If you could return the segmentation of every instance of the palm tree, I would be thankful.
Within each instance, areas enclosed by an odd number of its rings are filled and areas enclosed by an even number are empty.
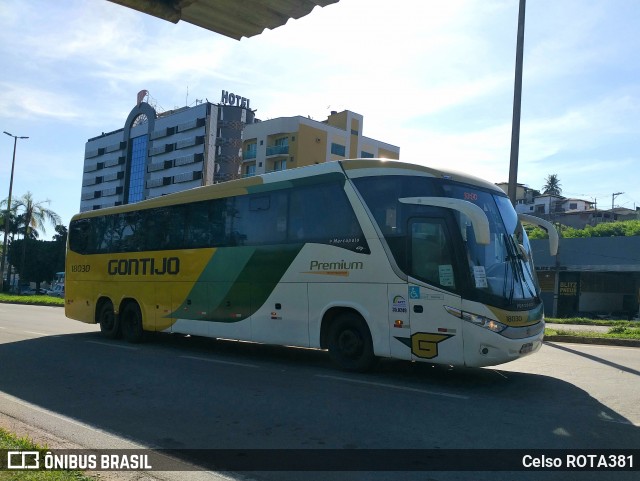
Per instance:
[[[3,246],[8,246],[8,238],[12,239],[18,232],[18,225],[19,225],[17,213],[17,204],[13,201],[9,211],[8,220],[7,217],[7,211],[6,207],[8,198],[0,201],[0,229],[7,237],[7,239],[3,239]],[[0,272],[0,290],[4,288],[3,282],[4,278],[4,272]],[[1,251],[0,255],[3,255],[2,261],[6,260],[7,253]],[[8,222],[8,228],[5,232],[5,222]],[[4,267],[6,263],[2,262],[2,266]],[[9,276],[7,276],[7,280],[9,280]]]
[[[17,234],[18,223],[17,208],[17,203],[14,201],[9,212],[9,234]],[[4,233],[5,218],[7,213],[6,210],[7,199],[3,199],[5,200],[0,201],[0,228]]]
[[[20,272],[24,273],[24,263],[26,256],[26,251],[27,239],[32,238],[37,238],[39,235],[38,229],[45,233],[45,222],[51,222],[54,226],[62,223],[61,217],[56,213],[44,205],[51,202],[48,200],[36,202],[30,192],[28,192],[16,201],[16,208],[22,210],[21,218],[21,222],[23,238],[23,247],[21,267]]]
[[[558,178],[557,174],[549,174],[545,180],[545,184],[542,189],[543,189],[543,194],[547,194],[559,196],[562,191],[561,184]]]
[[[28,192],[16,201],[16,208],[22,211],[21,216],[23,220],[22,227],[22,234],[27,237],[35,236],[39,237],[38,229],[45,233],[45,222],[49,222],[55,226],[62,223],[60,216],[44,205],[50,204],[50,200],[36,202],[31,192]]]

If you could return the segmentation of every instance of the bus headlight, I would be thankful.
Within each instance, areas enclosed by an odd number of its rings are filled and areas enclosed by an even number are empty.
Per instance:
[[[495,320],[482,316],[465,312],[463,310],[462,315],[462,319],[472,323],[476,325],[490,330],[494,332],[499,333],[508,327],[507,326]]]

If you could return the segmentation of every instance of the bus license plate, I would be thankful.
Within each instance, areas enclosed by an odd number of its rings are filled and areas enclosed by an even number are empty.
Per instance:
[[[525,343],[527,344],[523,344],[520,350],[520,354],[524,354],[529,353],[533,350],[533,343]]]

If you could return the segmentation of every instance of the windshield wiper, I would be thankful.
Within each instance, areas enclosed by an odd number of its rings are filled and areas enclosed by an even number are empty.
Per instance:
[[[507,245],[508,255],[511,261],[512,269],[514,269],[516,275],[524,286],[521,288],[523,297],[525,296],[524,285],[526,285],[531,297],[537,297],[537,294],[531,290],[529,283],[526,278],[522,264],[526,259],[521,255],[519,247],[513,237],[507,234],[502,234],[506,237],[505,244]],[[531,272],[527,269],[529,277],[535,286],[535,284]],[[512,298],[510,298],[508,303],[512,303]]]
[[[507,251],[507,257],[506,259],[511,267],[512,274],[513,274],[509,296],[508,300],[508,304],[512,303],[515,291],[515,285],[517,280],[518,282],[519,273],[517,265],[518,264],[516,254],[513,250],[513,246],[510,242],[510,237],[507,233],[503,233],[504,244]],[[505,282],[506,284],[507,271],[507,267],[505,264]]]

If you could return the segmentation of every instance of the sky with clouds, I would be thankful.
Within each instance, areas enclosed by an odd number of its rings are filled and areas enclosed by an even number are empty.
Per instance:
[[[518,0],[342,0],[259,36],[237,41],[183,22],[173,24],[103,0],[2,0],[0,7],[0,130],[31,138],[18,142],[13,196],[32,192],[36,200],[50,200],[50,207],[67,222],[79,208],[85,142],[94,135],[122,128],[140,90],[147,89],[160,111],[193,104],[198,99],[219,102],[222,89],[250,98],[259,119],[301,115],[324,121],[331,110],[351,110],[364,115],[363,135],[400,146],[400,160],[464,171],[497,183],[508,179],[511,134]],[[564,195],[597,202],[598,207],[611,208],[612,194],[621,192],[614,204],[630,208],[640,206],[640,44],[640,2],[636,0],[528,0],[526,14],[522,116],[518,181],[539,190],[549,174],[558,174]],[[14,140],[3,135],[0,144],[0,198],[7,198]]]

